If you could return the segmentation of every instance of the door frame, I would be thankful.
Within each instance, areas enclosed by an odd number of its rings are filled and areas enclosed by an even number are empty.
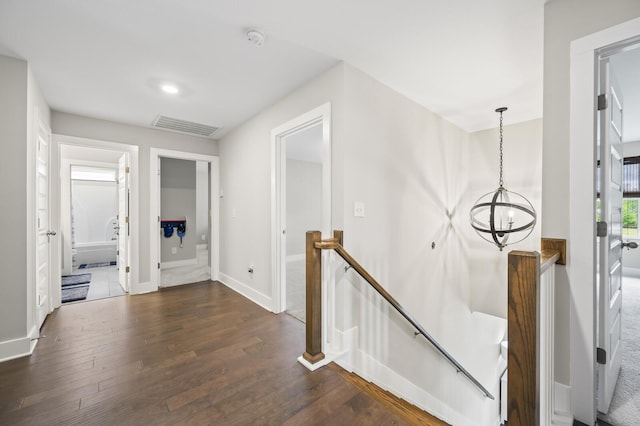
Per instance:
[[[323,160],[322,165],[322,226],[321,233],[324,238],[329,238],[331,231],[331,104],[328,102],[278,126],[271,131],[271,211],[272,225],[271,245],[272,261],[272,305],[271,310],[275,313],[282,313],[286,308],[286,285],[283,285],[286,258],[284,236],[286,220],[286,174],[285,170],[286,150],[284,143],[287,137],[300,132],[321,123],[322,129]],[[327,297],[326,286],[322,286],[323,312],[322,316],[326,322]]]
[[[570,171],[569,204],[570,209],[569,234],[569,260],[567,267],[569,276],[571,300],[570,313],[570,373],[572,407],[574,418],[589,424],[594,424],[597,418],[596,365],[597,325],[596,244],[595,213],[596,135],[597,61],[604,49],[621,48],[639,40],[640,34],[640,17],[573,41],[570,46],[570,139],[569,143]],[[585,182],[591,182],[587,190]]]
[[[27,251],[33,255],[27,259],[32,264],[28,269],[33,275],[28,281],[33,283],[33,326],[29,333],[31,339],[31,351],[34,347],[41,327],[48,314],[52,312],[55,306],[52,296],[54,288],[55,272],[59,270],[59,264],[55,262],[53,255],[58,232],[53,211],[52,170],[54,170],[52,162],[54,145],[50,126],[43,121],[40,109],[34,108],[33,133],[28,143],[29,157],[34,163],[30,163],[28,183],[31,193],[28,194],[28,200],[32,203],[29,209],[32,213],[32,223],[29,227],[34,233],[26,239],[31,246]],[[38,220],[38,180],[37,180],[39,141],[43,133],[48,144],[47,161],[47,214],[48,222],[46,226],[46,230],[57,232],[52,236],[48,237],[47,264],[47,297],[44,308],[46,312],[45,317],[39,322],[38,279],[38,241],[39,237]]]
[[[209,194],[211,210],[210,215],[210,230],[209,241],[210,248],[209,252],[211,268],[211,280],[219,280],[219,245],[220,227],[219,222],[220,218],[219,209],[220,202],[219,197],[219,156],[155,148],[150,148],[150,184],[149,188],[150,204],[150,214],[149,218],[150,224],[149,234],[150,244],[150,280],[149,287],[145,288],[145,292],[157,291],[161,283],[159,266],[160,230],[159,226],[160,208],[160,177],[158,172],[161,158],[170,158],[195,161],[202,161],[210,163],[210,190]]]
[[[130,245],[131,272],[129,286],[130,294],[138,293],[139,277],[139,240],[139,169],[138,146],[93,139],[64,135],[54,134],[53,137],[56,163],[55,164],[57,172],[51,174],[54,191],[52,210],[56,212],[56,224],[55,229],[61,229],[61,191],[63,168],[68,162],[62,160],[60,146],[70,146],[92,148],[128,153],[130,164],[130,220],[131,224]],[[61,306],[61,274],[57,273],[52,281],[52,285],[55,292],[53,301],[55,309]],[[60,237],[52,253],[54,263],[60,266],[62,257],[62,239]],[[97,164],[100,162],[84,162]],[[83,161],[76,161],[77,165]]]

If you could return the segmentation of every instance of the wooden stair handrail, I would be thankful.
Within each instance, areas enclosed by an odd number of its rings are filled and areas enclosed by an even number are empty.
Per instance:
[[[510,425],[538,425],[540,421],[539,416],[539,394],[540,390],[538,349],[539,303],[539,288],[541,275],[555,264],[566,265],[566,240],[542,238],[541,252],[511,251],[508,256],[508,363],[507,419]]]
[[[314,363],[324,358],[321,349],[321,331],[320,324],[321,318],[319,312],[310,312],[308,308],[322,310],[318,302],[317,306],[309,299],[315,297],[319,302],[320,298],[320,284],[321,276],[315,272],[321,270],[321,259],[317,251],[332,249],[389,303],[417,330],[416,334],[420,334],[427,339],[430,344],[456,368],[457,372],[462,373],[470,381],[487,397],[493,400],[494,396],[474,377],[425,330],[410,313],[377,282],[345,249],[342,245],[342,231],[334,231],[334,238],[321,240],[319,231],[308,231],[307,236],[307,299],[307,349],[303,356],[307,361]],[[312,275],[318,279],[317,284],[310,285],[310,266]],[[318,262],[317,264],[309,265],[311,252],[312,262]],[[309,336],[310,331],[314,336]]]

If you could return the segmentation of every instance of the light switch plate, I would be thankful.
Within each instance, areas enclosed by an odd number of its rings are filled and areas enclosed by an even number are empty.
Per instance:
[[[354,202],[354,217],[365,217],[365,207],[363,202],[356,202],[358,201]]]

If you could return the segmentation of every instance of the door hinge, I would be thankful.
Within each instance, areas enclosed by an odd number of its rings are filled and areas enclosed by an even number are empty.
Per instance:
[[[126,266],[125,272],[128,273],[130,272],[130,267],[128,266]]]
[[[125,173],[130,173],[130,168],[131,167],[127,166],[125,168]]]
[[[606,364],[606,355],[607,355],[605,350],[601,348],[597,348],[596,355],[596,360],[598,364]]]
[[[160,216],[158,216],[158,222],[160,222]]]
[[[607,109],[608,105],[606,94],[602,94],[597,96],[597,110],[599,111]]]
[[[117,250],[116,254],[119,255],[119,250]]]
[[[608,234],[608,226],[606,222],[602,221],[596,223],[596,236],[599,237],[606,237]]]
[[[129,222],[129,218],[127,215],[125,218],[125,223],[128,224]]]
[[[158,262],[157,265],[157,269],[160,269],[160,262]]]

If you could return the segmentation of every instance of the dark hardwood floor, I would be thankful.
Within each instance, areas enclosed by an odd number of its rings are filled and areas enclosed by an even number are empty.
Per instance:
[[[291,425],[324,424],[339,425],[374,424],[378,425],[409,424],[442,425],[440,421],[334,365],[310,372],[295,360],[304,351],[304,325],[292,317],[269,313],[218,282],[204,282],[137,296],[125,296],[66,305],[52,313],[43,326],[41,338],[32,356],[0,363],[0,425],[113,425],[286,424]]]

